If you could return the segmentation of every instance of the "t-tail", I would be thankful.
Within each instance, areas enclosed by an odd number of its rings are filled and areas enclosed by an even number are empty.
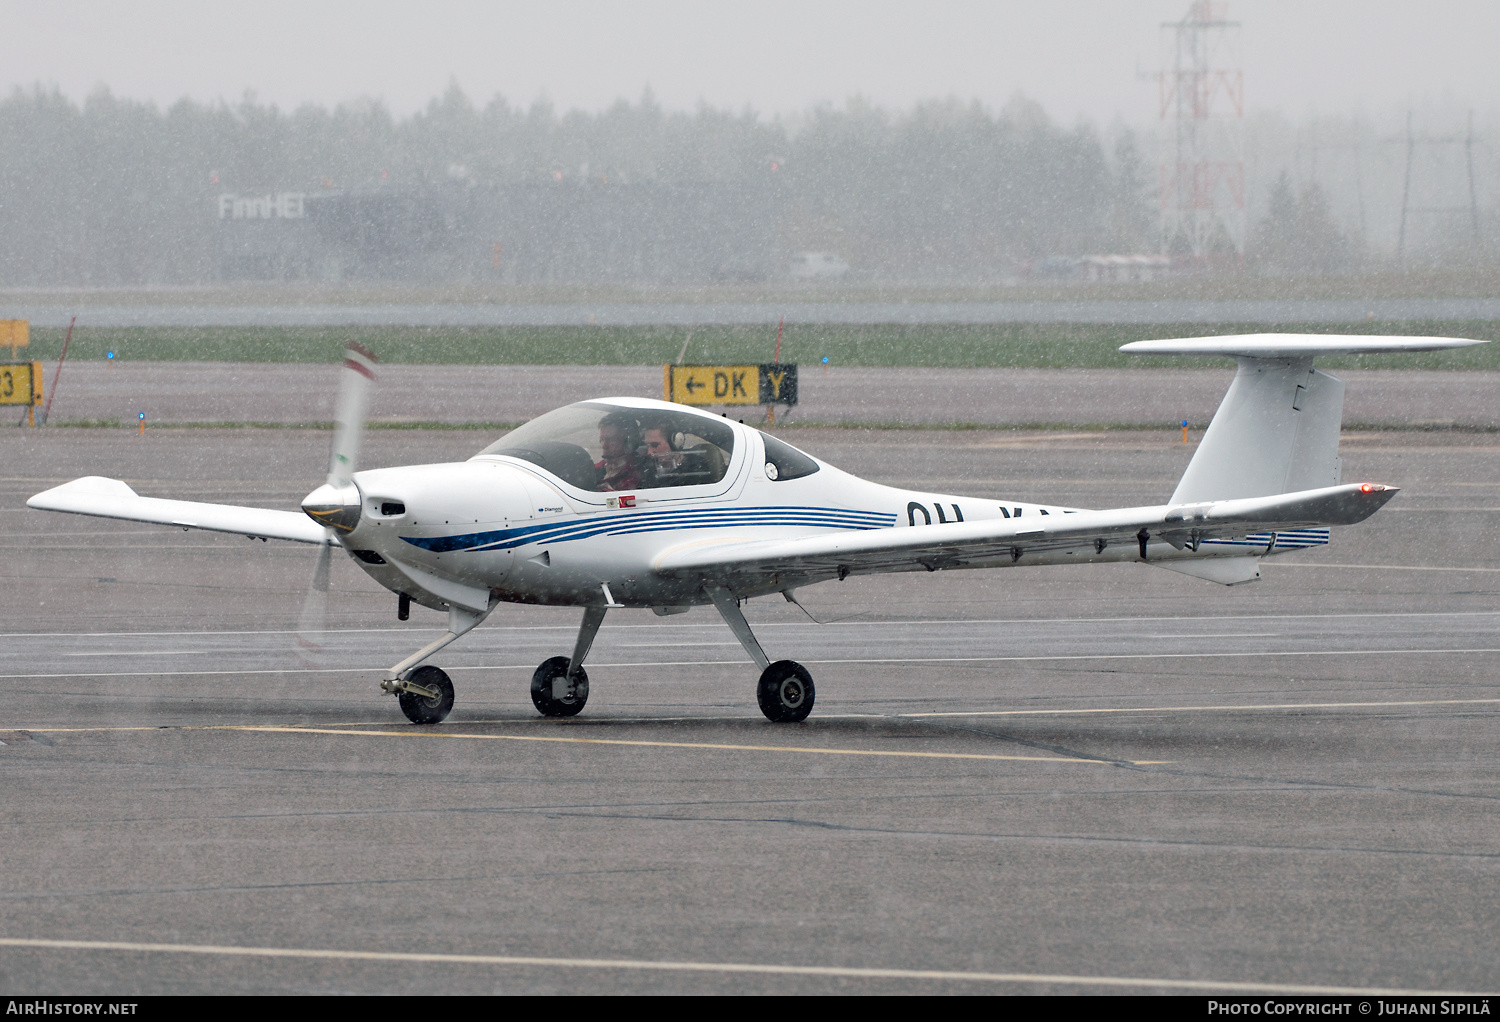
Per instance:
[[[1170,500],[1173,505],[1287,494],[1340,485],[1339,445],[1344,389],[1344,381],[1312,365],[1317,356],[1427,351],[1473,346],[1486,341],[1438,337],[1350,336],[1258,334],[1142,341],[1121,346],[1126,353],[1234,357],[1239,369]],[[1160,566],[1230,585],[1259,578],[1258,555],[1223,561],[1162,561]],[[1297,534],[1246,537],[1252,544],[1264,541],[1266,553],[1326,544],[1327,528],[1298,530]]]

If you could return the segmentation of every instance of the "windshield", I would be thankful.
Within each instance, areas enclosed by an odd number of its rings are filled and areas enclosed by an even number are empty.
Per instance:
[[[476,456],[505,455],[532,462],[579,489],[604,492],[717,483],[725,476],[734,445],[734,428],[705,415],[667,410],[630,408],[597,402],[581,402],[544,414],[500,438]]]

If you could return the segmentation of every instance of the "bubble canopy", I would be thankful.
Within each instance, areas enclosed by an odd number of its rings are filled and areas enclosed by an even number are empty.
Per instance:
[[[531,462],[578,489],[601,492],[711,484],[723,479],[734,450],[735,430],[727,423],[713,417],[684,410],[633,407],[597,401],[579,402],[549,412],[511,431],[481,451],[476,457],[507,456]]]

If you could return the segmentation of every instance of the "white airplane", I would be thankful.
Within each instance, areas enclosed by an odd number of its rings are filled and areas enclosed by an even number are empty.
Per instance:
[[[414,724],[440,723],[451,711],[455,691],[447,673],[423,661],[478,625],[501,602],[581,607],[583,620],[570,656],[550,657],[532,675],[531,698],[543,716],[572,716],[584,708],[590,686],[583,663],[608,609],[639,608],[667,616],[712,603],[761,672],[757,692],[760,709],[773,722],[802,721],[814,706],[815,688],[808,670],[792,660],[770,661],[741,612],[746,599],[780,593],[791,603],[800,587],[859,574],[944,569],[1137,561],[1230,586],[1257,579],[1261,557],[1327,544],[1330,526],[1359,523],[1395,496],[1396,488],[1375,483],[1341,484],[1338,451],[1344,383],[1311,365],[1317,355],[1437,350],[1486,342],[1451,338],[1258,335],[1135,342],[1125,352],[1234,357],[1240,368],[1177,488],[1165,505],[1097,510],[903,490],[859,479],[752,427],[685,406],[630,396],[584,401],[552,411],[512,431],[464,462],[355,471],[375,358],[357,345],[348,350],[328,477],[294,512],[142,497],[120,480],[87,476],[35,495],[27,503],[33,508],[302,542],[321,546],[308,605],[315,613],[327,591],[330,552],[337,544],[374,580],[398,596],[398,619],[407,620],[411,601],[448,615],[445,634],[388,669],[381,684]]]

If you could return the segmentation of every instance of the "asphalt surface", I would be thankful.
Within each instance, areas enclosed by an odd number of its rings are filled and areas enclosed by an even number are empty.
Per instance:
[[[754,705],[754,671],[711,610],[669,619],[617,611],[590,654],[590,705],[572,721],[542,721],[526,695],[532,667],[568,650],[577,612],[507,607],[436,659],[455,677],[458,705],[444,726],[416,729],[375,688],[382,668],[438,633],[435,613],[396,623],[394,601],[347,562],[335,561],[331,624],[319,659],[304,662],[290,648],[314,554],[306,548],[26,511],[25,496],[77,474],[118,474],[144,494],[290,507],[320,479],[330,435],[312,430],[6,431],[0,494],[0,832],[8,882],[0,892],[0,990],[6,993],[329,992],[1115,992],[1333,987],[1465,991],[1500,990],[1500,543],[1500,442],[1491,434],[1359,433],[1344,438],[1344,477],[1395,483],[1405,490],[1365,525],[1337,531],[1330,549],[1267,560],[1260,582],[1228,589],[1142,565],[926,573],[831,583],[802,593],[819,626],[785,603],[754,601],[746,610],[771,654],[806,662],[818,682],[817,708],[805,725],[769,725]],[[1172,433],[791,431],[787,438],[854,472],[901,485],[1094,507],[1163,500],[1192,452]],[[474,431],[375,431],[367,437],[365,465],[462,459],[488,440]]]
[[[801,367],[800,402],[788,421],[831,424],[953,426],[1117,425],[1161,427],[1187,419],[1194,428],[1204,428],[1222,399],[1235,371],[1227,358],[1223,369],[1153,369],[1101,370],[846,368]],[[142,411],[148,424],[223,422],[317,423],[332,420],[339,366],[242,363],[112,363],[96,361],[65,364],[51,412],[54,423],[100,420],[133,423]],[[370,414],[377,423],[516,423],[573,401],[606,396],[662,397],[661,367],[383,365]],[[1344,422],[1367,427],[1455,426],[1500,430],[1500,373],[1485,371],[1338,370],[1346,385]],[[741,409],[735,415],[763,416],[761,408]],[[45,366],[46,380],[53,380],[54,365]]]

